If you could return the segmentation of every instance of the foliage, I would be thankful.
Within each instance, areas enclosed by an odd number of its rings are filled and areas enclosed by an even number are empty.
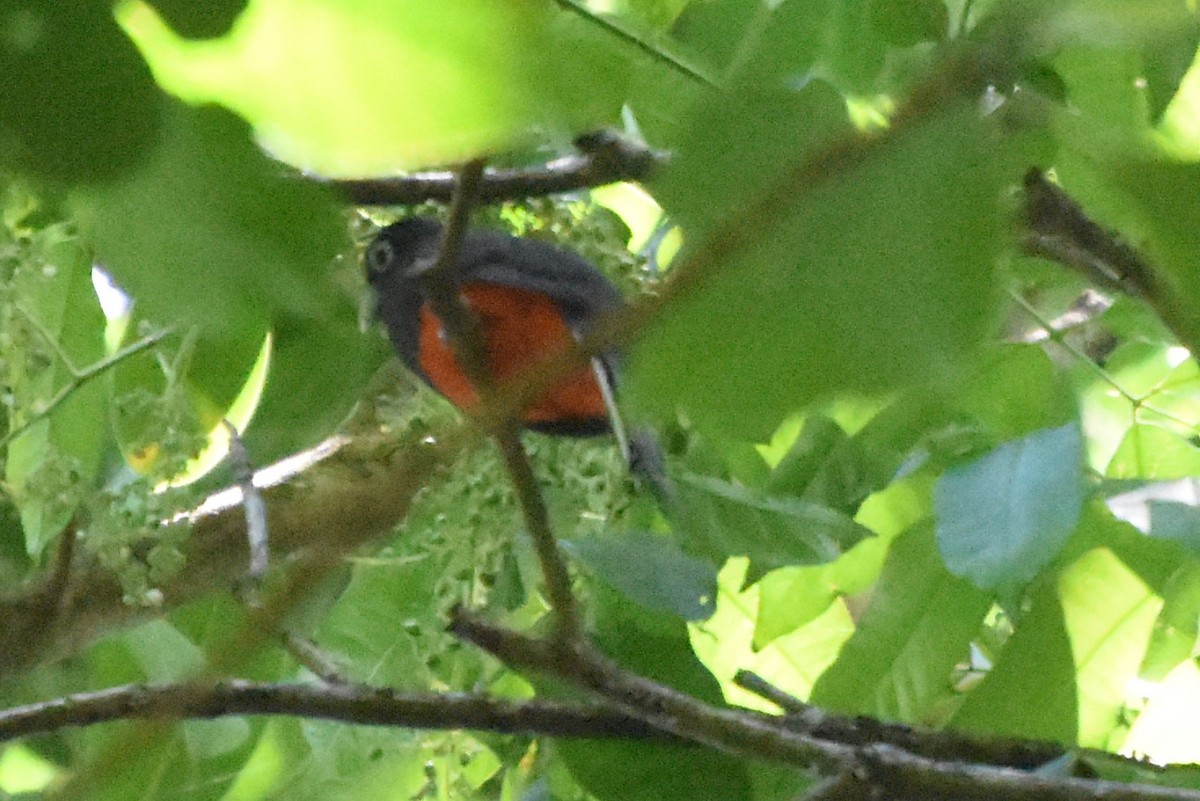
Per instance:
[[[572,151],[572,137],[607,125],[672,155],[646,183],[479,208],[475,221],[562,243],[598,263],[645,311],[626,320],[623,400],[632,418],[659,428],[678,497],[662,505],[630,481],[613,442],[525,437],[594,640],[623,666],[708,702],[775,708],[733,681],[746,668],[793,697],[845,714],[1199,763],[1200,521],[1193,484],[1200,473],[1200,284],[1196,238],[1200,19],[1184,0],[1022,2],[1018,0],[630,0],[620,3],[375,0],[252,0],[199,13],[181,2],[62,5],[44,0],[0,4],[0,72],[9,77],[0,106],[0,364],[4,458],[0,558],[14,640],[50,643],[26,661],[0,659],[2,707],[123,683],[183,681],[228,670],[261,681],[313,681],[314,663],[270,640],[238,641],[252,615],[232,573],[176,597],[181,575],[210,576],[174,515],[229,480],[223,419],[236,423],[259,466],[340,433],[454,443],[460,415],[397,369],[378,331],[362,332],[360,248],[377,224],[413,209],[347,209],[336,180],[442,166],[484,153],[497,165],[538,166]],[[108,799],[425,798],[793,798],[809,780],[799,772],[689,745],[350,726],[312,717],[240,717],[63,729],[4,746],[0,791]],[[537,555],[500,458],[480,442],[434,473],[400,525],[317,576],[282,625],[332,658],[343,678],[410,691],[484,691],[508,699],[583,697],[569,682],[509,669],[446,631],[446,616],[462,605],[518,630],[543,631],[548,619]],[[1045,170],[1092,218],[1145,256],[1152,278],[1131,298],[1118,279],[1098,288],[1028,248],[1021,190],[1029,167]],[[77,533],[75,564],[111,577],[124,602],[63,622],[28,600],[50,586]],[[1200,788],[1194,773],[1143,771],[1084,752],[1085,773]],[[277,553],[268,590],[287,583],[294,554]],[[128,294],[127,303],[93,288],[101,272]]]

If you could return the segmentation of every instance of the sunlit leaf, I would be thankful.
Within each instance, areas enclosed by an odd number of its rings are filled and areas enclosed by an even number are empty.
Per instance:
[[[869,714],[897,720],[917,720],[930,713],[934,704],[950,692],[952,667],[966,656],[971,638],[977,633],[992,598],[946,571],[940,560],[929,525],[918,525],[892,543],[884,568],[857,630],[813,689],[812,702],[845,712]]]
[[[607,88],[602,92],[575,92],[571,83],[595,67],[596,33],[551,29],[558,16],[551,5],[482,0],[430,5],[419,0],[252,0],[227,37],[212,43],[181,40],[145,4],[129,3],[121,18],[166,88],[191,102],[218,102],[248,119],[271,152],[302,168],[328,174],[378,175],[402,169],[456,161],[529,140],[532,130],[586,125],[615,111],[621,76],[606,63]]]

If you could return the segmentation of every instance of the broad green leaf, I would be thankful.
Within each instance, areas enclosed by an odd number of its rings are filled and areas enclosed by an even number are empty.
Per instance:
[[[603,801],[656,801],[669,798],[699,799],[703,801],[743,801],[752,798],[749,781],[744,763],[728,755],[698,746],[682,745],[653,745],[613,740],[563,740],[555,743],[554,752],[561,757],[577,782],[592,796]]]
[[[1197,644],[1197,637],[1200,632],[1200,568],[1193,559],[1173,572],[1161,591],[1163,610],[1151,634],[1145,657],[1139,671],[1139,679],[1152,682],[1161,680],[1181,662],[1190,658]]]
[[[1073,423],[1054,429],[1048,429],[1003,444],[981,458],[948,470],[939,480],[934,493],[938,545],[949,571],[985,589],[996,591],[1015,588],[1029,581],[1057,555],[1079,520],[1083,498],[1082,471],[1082,446],[1078,424]]]
[[[246,0],[209,0],[203,3],[195,3],[188,0],[153,0],[152,6],[176,32],[188,38],[205,39],[214,38],[225,35],[247,4]]]
[[[943,0],[872,0],[869,7],[869,17],[872,31],[890,45],[898,47],[909,47],[925,41],[940,41],[947,36],[949,24],[948,10]]]
[[[652,609],[677,615],[686,620],[700,620],[709,616],[714,608],[716,592],[716,569],[709,563],[689,556],[666,538],[644,533],[628,532],[615,537],[561,541],[562,545],[594,573],[627,597]]]
[[[1000,345],[984,351],[951,404],[981,421],[998,443],[1029,434],[1039,429],[1062,424],[1075,416],[1074,402],[1044,349],[1035,345]]]
[[[992,598],[946,571],[941,562],[930,526],[919,524],[893,542],[881,575],[857,630],[813,689],[812,702],[843,712],[869,714],[887,719],[918,721],[930,714],[937,702],[950,695],[952,667],[966,657],[971,640],[978,633]]]
[[[1070,638],[1067,632],[1057,588],[1049,583],[1041,586],[1026,603],[1028,607],[982,682],[968,693],[962,706],[950,722],[951,728],[991,736],[1012,736],[1075,744],[1078,730],[1078,692]]]
[[[841,597],[854,595],[866,591],[879,575],[895,533],[863,540],[830,564],[820,566],[783,568],[769,573],[760,580],[760,611],[755,622],[754,647],[760,650],[775,639],[808,624],[823,614]]]
[[[950,372],[970,355],[992,319],[995,289],[989,265],[997,251],[1000,219],[995,208],[1005,165],[973,104],[952,105],[870,141],[842,133],[842,148],[823,150],[813,144],[839,134],[837,101],[813,82],[771,109],[750,97],[704,120],[704,136],[682,153],[663,190],[664,206],[679,217],[691,239],[714,264],[685,255],[677,259],[680,296],[632,353],[634,400],[660,415],[681,406],[698,424],[752,439],[763,439],[787,414],[819,396],[841,390],[878,392]],[[752,135],[744,128],[760,125],[766,117],[773,121],[765,136]],[[716,182],[727,188],[720,202],[703,189]],[[779,109],[788,135],[774,129]],[[724,159],[709,152],[716,147],[728,152]],[[740,126],[722,118],[735,113]]]
[[[827,464],[836,447],[845,442],[848,436],[837,423],[824,415],[817,414],[806,417],[799,436],[781,460],[775,465],[765,487],[771,494],[805,497],[818,474]],[[827,501],[826,497],[818,500]]]
[[[746,33],[755,24],[762,25],[771,14],[763,0],[727,0],[720,3],[688,3],[676,24],[674,34],[675,38],[686,52],[710,69],[723,69],[738,54],[739,46],[744,46]]]
[[[352,667],[352,677],[401,689],[416,690],[428,687],[432,679],[427,660],[434,658],[438,648],[444,646],[443,624],[434,605],[434,585],[438,580],[438,560],[428,558],[415,561],[393,558],[356,566],[351,580],[317,630],[314,641],[332,654],[343,656]]]
[[[287,791],[277,797],[313,801],[389,801],[399,796],[418,797],[430,784],[429,768],[436,765],[440,768],[435,776],[439,785],[447,786],[458,777],[457,765],[448,770],[451,754],[441,753],[422,743],[422,733],[358,727],[347,730],[346,726],[331,722],[309,720],[302,724],[311,755],[303,774],[290,776]]]
[[[338,175],[382,175],[401,169],[454,162],[530,140],[533,129],[575,128],[605,120],[619,108],[623,64],[596,54],[598,34],[589,28],[581,35],[571,14],[572,33],[556,24],[564,13],[547,4],[476,0],[430,6],[420,0],[251,0],[227,37],[209,43],[180,40],[144,3],[127,4],[121,20],[145,54],[162,86],[192,103],[221,103],[249,121],[271,153],[307,170]]]

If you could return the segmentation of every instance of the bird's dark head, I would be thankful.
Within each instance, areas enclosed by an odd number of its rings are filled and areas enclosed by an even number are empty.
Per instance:
[[[414,217],[391,224],[383,229],[367,248],[364,255],[364,265],[368,282],[378,291],[409,281],[433,265],[436,259],[443,226],[438,221],[423,217]]]

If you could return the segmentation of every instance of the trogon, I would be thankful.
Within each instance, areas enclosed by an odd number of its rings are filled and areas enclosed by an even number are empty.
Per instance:
[[[580,256],[533,239],[518,238],[493,230],[469,230],[462,238],[453,274],[464,302],[480,323],[490,372],[499,385],[533,365],[559,353],[584,334],[598,318],[624,306],[621,294],[594,266]],[[465,411],[478,403],[478,393],[455,358],[442,325],[427,301],[420,275],[436,262],[443,235],[442,223],[426,217],[412,217],[385,227],[365,250],[365,273],[376,294],[376,311],[403,363],[426,383]],[[614,432],[631,467],[657,484],[661,477],[661,459],[651,437],[636,431],[630,444],[612,404],[612,387],[619,368],[619,354],[609,349],[546,391],[524,413],[524,426],[548,434],[582,437]]]

